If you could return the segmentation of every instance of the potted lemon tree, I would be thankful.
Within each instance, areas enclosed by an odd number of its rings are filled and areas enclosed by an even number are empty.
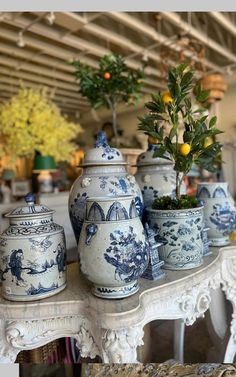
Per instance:
[[[119,103],[134,104],[138,101],[140,93],[143,83],[142,83],[144,76],[144,69],[131,69],[125,62],[123,55],[112,53],[103,56],[100,60],[98,68],[94,69],[78,60],[73,61],[72,64],[74,66],[75,70],[74,74],[80,85],[80,91],[81,95],[89,100],[92,107],[96,109],[103,107],[110,109],[112,116],[112,124],[116,147],[119,146],[119,140],[117,126],[117,107]]]
[[[203,224],[203,207],[199,206],[197,199],[186,195],[181,195],[181,187],[184,177],[190,170],[193,164],[199,165],[210,171],[216,170],[214,162],[222,149],[220,143],[214,140],[216,135],[222,132],[215,127],[217,118],[213,117],[209,120],[205,108],[193,109],[192,101],[194,82],[194,72],[184,63],[169,71],[168,76],[168,92],[163,94],[159,93],[152,96],[152,100],[145,105],[148,110],[147,114],[140,118],[139,129],[157,140],[157,147],[154,153],[154,157],[162,157],[173,162],[176,174],[175,197],[165,196],[155,199],[151,207],[147,209],[148,224],[157,231],[157,241],[163,242],[160,248],[160,256],[165,263],[164,267],[170,269],[188,269],[197,267],[202,264],[203,248],[202,236]],[[205,102],[209,92],[202,90],[201,86],[196,86],[194,91],[197,102]]]

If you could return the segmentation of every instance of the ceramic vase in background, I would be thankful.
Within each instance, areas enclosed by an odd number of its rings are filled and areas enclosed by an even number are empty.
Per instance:
[[[144,205],[146,207],[150,207],[156,198],[162,196],[168,196],[175,197],[176,173],[173,168],[173,163],[169,160],[163,158],[157,157],[153,157],[154,152],[158,149],[158,145],[154,144],[149,144],[148,150],[140,155],[137,160],[137,173],[134,175],[141,189],[143,197]],[[182,194],[186,193],[186,189],[184,185],[182,185],[181,195]]]
[[[54,223],[52,215],[54,211],[43,205],[35,205],[33,194],[27,194],[25,198],[27,206],[17,208],[6,215],[10,222],[10,226],[4,231],[0,237],[0,268],[2,284],[2,290],[4,298],[14,301],[29,301],[41,299],[55,294],[66,288],[66,250],[64,230],[61,226]]]
[[[69,210],[70,218],[77,242],[78,242],[82,226],[83,221],[85,217],[86,203],[87,198],[101,196],[113,197],[123,195],[133,195],[137,211],[140,217],[142,216],[143,208],[143,201],[141,191],[134,177],[126,172],[126,163],[121,153],[118,149],[112,148],[107,144],[106,134],[103,132],[99,132],[95,146],[86,153],[84,161],[82,165],[83,169],[83,173],[74,183],[71,189],[69,197]]]
[[[203,182],[198,184],[197,193],[197,197],[204,206],[204,214],[206,225],[209,228],[208,233],[209,240],[212,246],[225,246],[230,244],[229,234],[233,232],[236,227],[236,210],[233,199],[228,189],[228,182]]]
[[[200,266],[203,262],[203,242],[201,237],[203,228],[203,207],[179,210],[156,210],[149,208],[147,210],[147,219],[150,227],[156,232],[157,236],[155,237],[156,241],[163,244],[159,247],[159,253],[160,259],[164,261],[164,265],[163,268],[174,270],[182,270],[195,268]]]
[[[88,280],[94,284],[93,293],[97,296],[110,299],[127,297],[137,292],[139,288],[138,279],[143,273],[147,267],[149,255],[149,244],[146,238],[145,232],[140,219],[137,213],[134,197],[130,196],[124,196],[113,198],[88,198],[86,204],[86,217],[83,224],[78,246],[80,253],[81,270]]]

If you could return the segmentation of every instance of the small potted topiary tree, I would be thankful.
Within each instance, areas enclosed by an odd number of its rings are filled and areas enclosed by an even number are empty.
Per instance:
[[[80,89],[80,93],[89,100],[93,108],[96,109],[103,106],[109,108],[112,113],[112,122],[114,135],[117,147],[118,146],[117,115],[117,107],[118,103],[135,103],[139,98],[140,90],[142,86],[142,80],[144,77],[144,69],[133,69],[127,66],[123,57],[119,54],[111,53],[102,57],[99,62],[99,67],[95,69],[79,61],[73,61],[72,64],[75,68],[75,76],[78,81],[79,79]]]
[[[150,112],[140,119],[139,129],[144,131],[148,135],[158,140],[158,146],[154,153],[154,157],[160,157],[173,161],[176,178],[175,199],[168,196],[158,198],[153,202],[152,207],[147,209],[148,222],[158,233],[158,240],[163,244],[160,248],[160,256],[165,262],[164,267],[170,269],[188,269],[196,267],[202,264],[203,246],[201,236],[203,228],[203,207],[200,207],[196,198],[180,194],[180,190],[184,177],[190,170],[193,164],[200,165],[211,172],[216,169],[214,162],[221,149],[220,143],[216,141],[208,142],[210,138],[222,132],[215,127],[217,118],[213,116],[208,122],[208,115],[205,115],[206,108],[193,109],[192,102],[192,90],[194,86],[194,72],[184,63],[169,71],[168,76],[168,92],[163,95],[159,93],[152,96],[152,101],[147,103],[146,107]],[[204,102],[208,96],[208,92],[203,90],[198,84],[194,91],[197,101]]]

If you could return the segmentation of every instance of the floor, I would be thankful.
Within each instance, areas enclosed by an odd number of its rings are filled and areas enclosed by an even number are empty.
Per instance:
[[[184,361],[187,363],[203,363],[207,361],[208,357],[208,352],[213,346],[211,339],[208,332],[205,319],[198,319],[196,323],[192,326],[186,326],[185,331],[185,344]],[[163,362],[170,359],[173,359],[173,321],[156,321],[151,324],[151,334],[152,342],[151,347],[152,351],[150,357],[150,362]]]

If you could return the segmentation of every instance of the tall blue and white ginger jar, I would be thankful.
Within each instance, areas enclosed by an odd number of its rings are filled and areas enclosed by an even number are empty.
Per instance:
[[[2,290],[4,298],[14,301],[29,301],[41,299],[58,293],[66,287],[66,252],[65,237],[63,228],[53,222],[53,213],[54,211],[43,205],[35,205],[33,194],[28,194],[25,198],[27,205],[15,209],[5,216],[10,219],[10,226],[0,235],[0,269],[2,284]]]
[[[230,244],[229,235],[231,233],[236,229],[236,210],[234,202],[232,197],[229,191],[227,182],[203,182],[198,184],[197,193],[197,197],[204,206],[204,214],[206,226],[209,228],[208,233],[209,240],[212,246],[224,246]]]
[[[87,199],[86,208],[86,217],[83,224],[78,246],[80,251],[80,257],[81,269],[83,273],[93,284],[93,293],[97,296],[110,299],[127,297],[137,292],[139,288],[138,279],[143,273],[147,267],[149,258],[149,244],[135,205],[134,197],[130,196],[110,198],[91,198]]]
[[[137,172],[135,175],[136,180],[140,187],[142,192],[144,204],[145,207],[150,207],[156,198],[162,196],[168,196],[175,197],[176,173],[173,168],[173,163],[169,160],[163,158],[157,157],[153,157],[154,152],[158,149],[158,145],[154,144],[149,144],[148,150],[140,155],[137,160]],[[181,192],[183,195],[186,191],[184,185],[183,184]]]
[[[135,204],[138,213],[141,217],[143,209],[143,201],[141,191],[133,175],[127,173],[126,168],[127,163],[125,161],[120,151],[116,148],[112,148],[108,145],[105,133],[101,131],[98,134],[95,147],[87,151],[82,165],[83,169],[83,174],[76,179],[71,189],[69,197],[69,211],[71,223],[78,243],[83,221],[85,217],[86,203],[87,198],[100,196],[115,197],[121,195],[133,195],[135,198]]]

